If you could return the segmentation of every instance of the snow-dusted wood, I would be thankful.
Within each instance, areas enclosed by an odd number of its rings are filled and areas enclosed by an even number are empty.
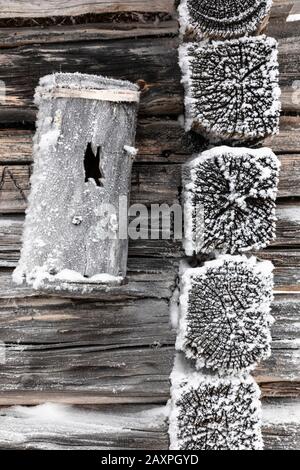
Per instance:
[[[232,254],[266,247],[276,236],[276,217],[275,212],[280,162],[272,151],[267,148],[256,150],[244,148],[216,147],[192,158],[183,168],[183,184],[184,190],[183,201],[186,214],[184,247],[187,255],[195,253],[207,253],[216,250]]]
[[[272,0],[217,0],[213,1],[209,0],[181,0],[179,8],[179,16],[182,32],[186,32],[191,33],[200,39],[207,37],[212,38],[228,38],[242,36],[249,33],[254,33],[261,30],[267,23],[266,19],[272,5]]]
[[[111,407],[99,406],[80,407],[48,403],[33,407],[21,407],[1,408],[0,413],[0,449],[9,449],[86,450],[125,450],[132,449],[151,450],[168,449],[169,442],[166,415],[168,411],[165,406],[125,405]],[[299,400],[288,400],[270,399],[263,402],[262,412],[263,422],[263,435],[266,450],[298,450],[300,445]]]
[[[31,182],[32,186],[24,230],[21,258],[14,275],[15,282],[20,283],[24,281],[38,288],[53,281],[56,291],[63,283],[78,282],[78,289],[84,289],[85,282],[99,284],[104,283],[119,282],[126,276],[128,240],[120,235],[122,219],[119,215],[120,197],[125,198],[125,211],[127,206],[130,187],[132,162],[136,152],[134,148],[137,106],[139,99],[138,87],[130,83],[94,76],[75,74],[56,74],[42,78],[36,93],[36,101],[39,106],[38,126],[34,142],[34,169]],[[125,218],[125,231],[127,226]]]
[[[239,140],[244,141],[262,138],[277,133],[280,113],[280,92],[278,81],[277,43],[275,39],[263,36],[252,38],[247,37],[226,41],[214,41],[210,43],[200,43],[196,42],[182,45],[179,52],[180,64],[183,76],[182,81],[185,87],[186,131],[192,129],[208,136],[215,141]]]
[[[225,255],[216,260],[205,263],[203,267],[187,269],[181,279],[180,316],[176,346],[178,350],[184,351],[187,357],[195,360],[197,369],[203,367],[215,369],[225,374],[254,368],[257,362],[270,356],[271,348],[271,341],[270,328],[273,320],[270,315],[273,283],[272,265],[269,261],[260,263],[254,258]]]
[[[258,450],[263,448],[261,429],[261,407],[259,399],[260,395],[259,388],[251,378],[226,378],[222,379],[195,372],[178,371],[175,366],[172,376],[170,424],[169,428],[170,442],[170,449],[175,450]]]

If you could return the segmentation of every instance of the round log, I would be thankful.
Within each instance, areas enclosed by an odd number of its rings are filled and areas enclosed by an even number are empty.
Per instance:
[[[50,284],[57,292],[67,283],[73,284],[72,290],[85,290],[85,284],[102,284],[121,283],[126,274],[128,243],[127,237],[120,237],[120,198],[124,198],[126,210],[130,188],[132,162],[135,154],[134,143],[139,92],[137,86],[131,83],[92,75],[59,73],[42,78],[34,99],[39,108],[33,152],[34,160],[34,169],[31,181],[31,190],[25,224],[20,262],[14,274],[14,281],[20,283],[25,281],[37,289],[48,288]],[[127,229],[127,213],[123,222]]]
[[[257,263],[255,258],[248,259],[244,256],[236,256],[224,255],[216,260],[205,263],[203,267],[188,269],[182,277],[180,303],[180,318],[176,345],[177,349],[183,351],[188,358],[196,361],[196,368],[200,369],[204,367],[215,370],[223,374],[229,374],[254,369],[258,362],[269,357],[271,353],[271,338],[270,329],[273,319],[270,313],[273,283],[272,265],[269,261]]]
[[[169,432],[170,436],[170,450],[261,450],[263,446],[261,431],[261,418],[260,391],[252,378],[242,379],[244,378],[220,379],[195,373],[186,376],[182,374],[175,378],[173,373],[171,393],[171,408]]]
[[[179,16],[182,33],[188,33],[194,35],[197,39],[210,38],[231,38],[253,33],[260,33],[266,25],[270,9],[272,4],[272,0],[182,0],[179,7]]]
[[[259,250],[269,245],[276,237],[276,201],[279,178],[280,161],[270,149],[264,148],[257,150],[245,148],[232,148],[224,146],[214,148],[196,156],[183,167],[183,198],[185,210],[185,229],[184,248],[188,256],[202,252],[207,253],[217,250],[221,252],[233,254],[253,250]]]
[[[211,142],[253,141],[279,132],[280,103],[280,89],[278,83],[277,43],[275,39],[260,36],[253,38],[242,38],[228,41],[205,43],[194,42],[180,46],[180,64],[183,76],[182,81],[185,87],[186,127],[187,132],[192,129],[210,138]]]

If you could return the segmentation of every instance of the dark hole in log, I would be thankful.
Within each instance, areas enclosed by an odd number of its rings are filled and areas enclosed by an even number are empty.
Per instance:
[[[85,182],[87,182],[91,179],[93,179],[98,187],[103,187],[102,179],[104,175],[100,165],[100,147],[97,147],[96,156],[92,148],[91,142],[89,142],[86,149],[84,158],[85,178]]]

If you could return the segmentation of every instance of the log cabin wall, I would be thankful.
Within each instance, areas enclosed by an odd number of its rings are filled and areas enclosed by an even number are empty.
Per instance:
[[[0,448],[115,448],[168,449],[168,440],[164,409],[169,396],[169,375],[173,366],[175,333],[170,326],[169,306],[176,283],[179,262],[183,254],[180,240],[130,240],[128,284],[114,289],[113,293],[74,297],[47,296],[11,284],[11,273],[18,260],[32,164],[32,141],[36,112],[33,102],[33,93],[40,77],[56,71],[101,74],[140,83],[142,93],[136,146],[140,149],[133,170],[131,202],[147,204],[179,203],[181,191],[181,166],[192,153],[205,147],[205,141],[193,135],[185,135],[178,118],[183,114],[183,90],[180,84],[181,74],[177,63],[178,29],[174,0],[116,1],[71,0],[62,4],[57,1],[0,1],[0,128],[0,213],[0,344],[5,344],[6,361],[0,367]],[[253,373],[263,391],[264,435],[267,449],[300,449],[299,405],[300,391],[300,341],[299,337],[300,275],[300,23],[295,15],[300,13],[300,1],[274,0],[267,33],[279,39],[280,81],[283,105],[280,134],[264,141],[280,158],[282,166],[277,207],[278,222],[277,239],[269,248],[259,253],[260,258],[273,261],[275,268],[275,297],[273,311],[276,321],[273,327],[273,355]],[[102,428],[108,414],[110,418],[110,432]],[[56,418],[47,421],[47,406]],[[32,408],[20,408],[13,405],[40,405]],[[52,401],[55,405],[42,405]]]

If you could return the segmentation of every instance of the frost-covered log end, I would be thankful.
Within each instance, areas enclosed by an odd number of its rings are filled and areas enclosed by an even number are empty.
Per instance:
[[[276,40],[265,36],[253,37],[247,37],[226,41],[214,41],[210,43],[202,42],[189,43],[181,46],[179,50],[179,61],[183,76],[182,81],[185,87],[186,127],[187,132],[192,129],[210,138],[212,142],[244,141],[257,140],[279,132],[280,102],[280,89],[278,83],[279,70],[277,57],[278,53]]]
[[[270,327],[273,321],[270,311],[271,302],[273,298],[273,265],[269,262],[259,262],[253,257],[249,259],[244,256],[233,256],[227,255],[205,263],[204,267],[187,269],[183,275],[181,285],[179,330],[176,345],[177,349],[183,351],[187,358],[195,360],[197,369],[204,367],[215,370],[222,374],[229,374],[252,370],[258,362],[270,356],[271,350],[271,338]]]
[[[232,148],[223,146],[214,148],[195,157],[183,167],[183,197],[185,208],[185,234],[184,245],[187,256],[198,252],[207,253],[215,250],[232,254],[266,247],[276,236],[276,201],[279,178],[280,162],[274,153],[268,147],[257,150],[245,148]]]
[[[220,1],[202,0],[182,0],[178,9],[182,35],[186,33],[200,39],[207,38],[231,38],[259,32],[266,26],[270,9],[272,4],[272,0],[224,0]]]
[[[259,400],[260,394],[258,387],[251,378],[243,379],[218,379],[195,373],[188,376],[173,376],[171,394],[171,409],[169,421],[170,449],[175,450],[261,450],[263,446],[261,431],[261,405]]]

